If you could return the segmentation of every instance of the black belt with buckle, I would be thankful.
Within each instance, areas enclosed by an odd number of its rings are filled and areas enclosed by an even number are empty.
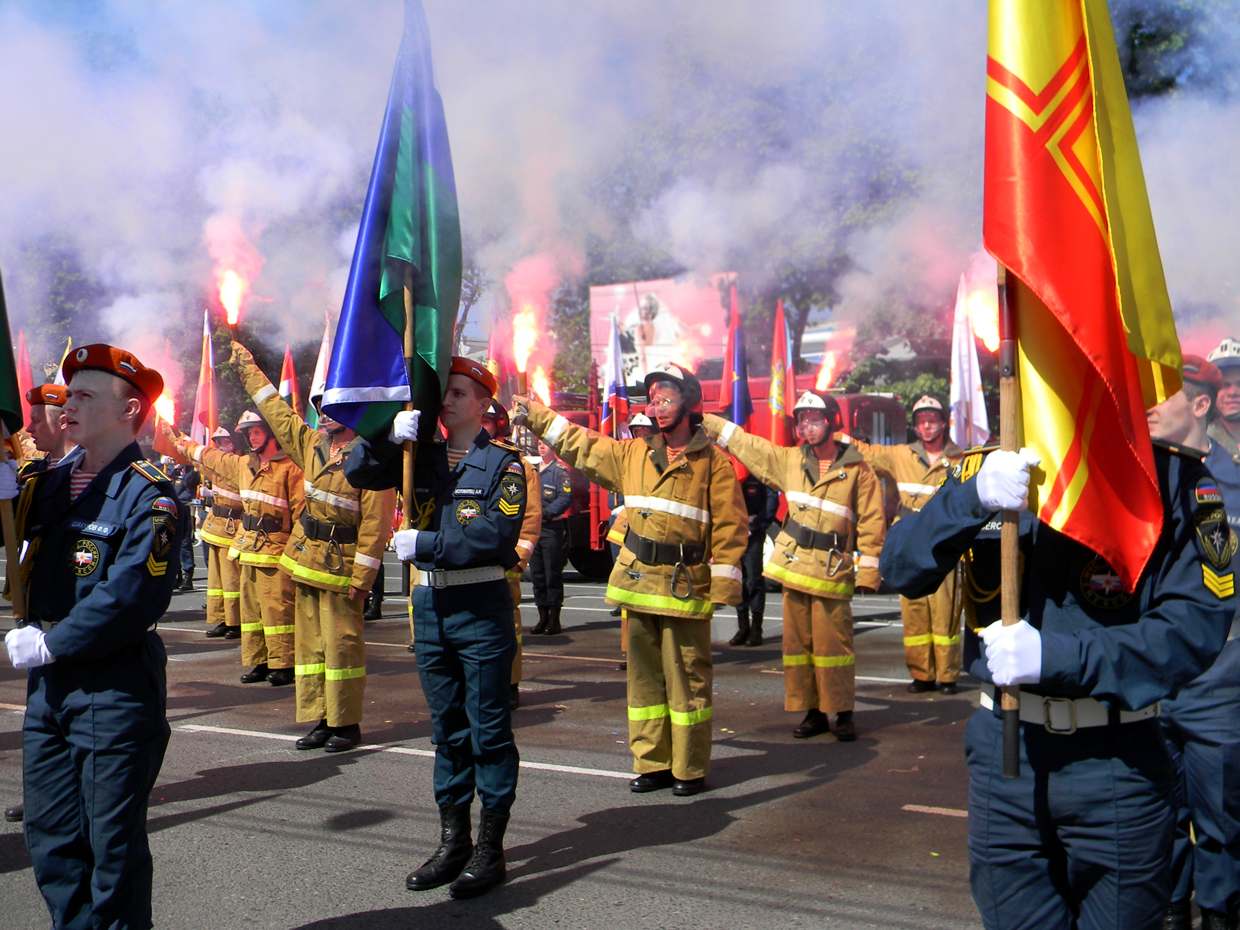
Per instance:
[[[817,531],[798,523],[789,517],[785,521],[782,528],[799,546],[814,549],[846,552],[847,538],[833,532],[829,533]]]
[[[630,528],[625,537],[624,546],[632,552],[639,561],[649,564],[671,565],[682,564],[686,566],[701,564],[705,560],[706,547],[704,543],[679,544],[661,543],[639,535]]]
[[[242,528],[247,531],[259,530],[265,533],[277,533],[283,531],[283,519],[270,516],[260,517],[245,513],[242,517]]]
[[[232,508],[220,505],[213,504],[211,508],[212,515],[219,517],[234,520],[244,516],[244,511],[239,508]]]
[[[319,521],[303,511],[299,521],[308,538],[317,541],[333,541],[343,544],[351,544],[356,543],[358,535],[358,527],[336,524],[324,521]]]

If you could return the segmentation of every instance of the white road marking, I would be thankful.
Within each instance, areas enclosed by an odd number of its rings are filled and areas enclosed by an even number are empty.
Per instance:
[[[900,684],[907,684],[911,679],[902,679],[867,676],[855,676],[855,680],[860,681]]]
[[[633,778],[632,774],[582,767],[533,762],[522,760],[519,767],[526,769],[627,780]],[[176,728],[183,731],[212,733],[224,735],[243,736],[273,740],[288,743],[294,741],[296,737],[282,734],[195,724],[182,724]],[[436,752],[408,747],[379,744],[363,744],[356,748],[360,751],[385,752],[427,758],[434,758]]]
[[[940,815],[961,818],[968,818],[968,811],[940,807],[906,804],[901,809],[905,811]]]
[[[4,703],[0,703],[0,709],[15,711],[25,711],[26,707],[23,705],[17,705]]]

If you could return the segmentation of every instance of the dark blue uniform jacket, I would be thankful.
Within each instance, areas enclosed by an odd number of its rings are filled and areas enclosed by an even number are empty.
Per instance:
[[[509,570],[518,562],[516,547],[524,512],[526,491],[524,474],[516,447],[492,441],[484,430],[479,432],[472,447],[455,471],[449,469],[446,444],[439,442],[417,442],[414,476],[415,504],[412,510],[412,527],[421,530],[416,542],[415,564],[424,570],[439,569],[452,570],[497,565]],[[344,466],[346,479],[358,489],[381,490],[402,487],[402,447],[382,437],[356,444]]]
[[[1154,457],[1165,513],[1162,534],[1133,595],[1125,594],[1109,566],[1095,553],[1030,517],[1022,521],[1022,614],[1042,635],[1042,677],[1037,685],[1021,686],[1035,693],[1073,697],[1092,696],[1133,711],[1170,696],[1208,667],[1222,648],[1233,616],[1234,571],[1229,561],[1236,542],[1226,543],[1226,516],[1212,477],[1199,459],[1155,446]],[[997,590],[999,545],[996,532],[993,541],[978,540],[979,533],[999,516],[981,507],[974,477],[962,481],[960,465],[920,512],[895,523],[888,534],[879,565],[883,576],[898,592],[913,599],[931,594],[961,558],[969,552],[974,590]],[[983,644],[972,630],[967,634],[965,656],[970,673],[990,682]],[[997,618],[999,597],[994,597],[976,619],[979,627]],[[1224,545],[1217,549],[1221,521]]]
[[[540,469],[540,477],[542,513],[542,522],[546,523],[558,519],[567,513],[573,502],[571,478],[567,469],[558,462],[554,462],[544,469]]]
[[[41,670],[49,675],[70,674],[73,662],[106,662],[126,656],[160,618],[169,606],[175,571],[167,571],[189,522],[169,480],[143,457],[136,441],[99,473],[76,501],[70,501],[70,475],[82,452],[76,451],[52,468],[31,476],[18,503],[23,536],[31,542],[33,565],[28,584],[28,616],[48,629],[46,645],[58,662]]]

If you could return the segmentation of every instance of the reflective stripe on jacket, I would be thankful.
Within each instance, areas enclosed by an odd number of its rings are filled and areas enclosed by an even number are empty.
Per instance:
[[[931,465],[924,446],[920,441],[905,445],[875,445],[856,440],[845,434],[835,434],[840,439],[856,448],[879,476],[894,482],[899,495],[900,515],[918,512],[944,482],[956,464],[964,458],[964,450],[949,440],[945,443],[943,454]]]

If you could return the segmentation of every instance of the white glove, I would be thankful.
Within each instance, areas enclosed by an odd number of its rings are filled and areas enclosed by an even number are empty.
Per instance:
[[[10,460],[0,463],[0,500],[11,500],[17,497],[19,493],[17,477],[18,470],[16,463]]]
[[[15,668],[24,669],[43,666],[57,661],[45,645],[45,633],[37,627],[28,625],[8,632],[5,638],[5,642],[10,660]]]
[[[399,559],[404,562],[409,562],[415,560],[416,542],[419,530],[403,530],[395,533],[393,537],[394,547]]]
[[[421,411],[417,410],[397,412],[393,421],[389,437],[392,442],[398,444],[408,441],[416,441],[418,433]]]
[[[995,451],[987,455],[976,476],[977,491],[981,504],[989,510],[1025,510],[1028,505],[1028,488],[1031,468],[1040,465],[1040,457],[1028,448],[1023,448],[1018,452]]]
[[[1041,678],[1042,652],[1040,632],[1023,619],[1006,628],[1001,621],[995,621],[979,632],[986,646],[986,662],[995,684],[1001,687],[1012,685],[1031,684],[1039,682]]]

